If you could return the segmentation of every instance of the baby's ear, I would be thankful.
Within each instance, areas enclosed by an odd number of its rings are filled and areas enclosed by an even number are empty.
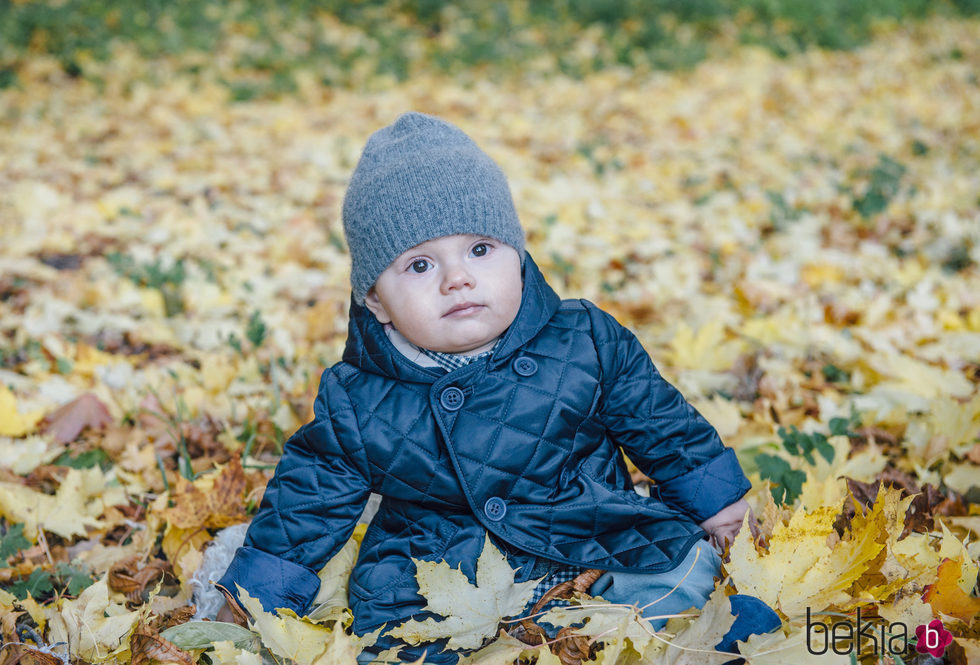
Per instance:
[[[391,322],[391,318],[378,297],[374,288],[372,287],[367,293],[365,297],[365,305],[375,316],[380,324],[387,324]]]

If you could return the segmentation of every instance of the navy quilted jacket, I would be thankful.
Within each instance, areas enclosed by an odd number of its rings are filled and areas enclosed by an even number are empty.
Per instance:
[[[559,300],[529,256],[525,259],[523,300],[517,317],[492,355],[451,372],[416,365],[397,352],[370,311],[353,304],[344,360],[323,372],[313,418],[286,442],[284,453],[245,540],[220,583],[233,592],[236,581],[268,609],[283,607],[305,612],[318,591],[317,571],[350,537],[371,490],[385,497],[366,534],[348,588],[357,634],[418,614],[426,602],[418,593],[411,558],[446,561],[472,578],[486,532],[514,549],[564,563],[607,570],[663,571],[672,568],[704,533],[696,524],[743,496],[750,486],[731,449],[725,448],[712,428],[658,372],[632,333],[587,300]],[[620,448],[657,484],[653,499],[634,493]]]

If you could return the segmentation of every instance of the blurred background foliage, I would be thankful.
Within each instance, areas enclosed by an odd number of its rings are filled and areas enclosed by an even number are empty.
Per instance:
[[[980,0],[559,0],[552,2],[519,0],[201,0],[0,0],[0,88],[18,85],[18,67],[37,53],[53,56],[68,75],[98,80],[98,63],[111,59],[118,48],[130,48],[149,61],[181,54],[184,72],[217,71],[237,101],[295,92],[298,72],[305,71],[323,85],[352,87],[404,80],[422,70],[454,75],[474,70],[490,78],[528,72],[559,73],[577,77],[608,67],[627,66],[636,69],[677,69],[691,66],[734,45],[752,43],[784,56],[811,47],[850,49],[869,41],[877,26],[932,15],[962,16],[980,14]]]

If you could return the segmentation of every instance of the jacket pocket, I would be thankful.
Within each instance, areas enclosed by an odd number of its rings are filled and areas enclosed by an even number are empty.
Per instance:
[[[349,583],[349,591],[362,600],[373,599],[395,588],[408,585],[417,588],[415,579],[416,567],[411,558],[429,561],[442,561],[459,527],[432,513],[421,519],[409,519],[389,511],[380,521],[377,516],[368,529],[362,542],[358,560],[352,572]]]
[[[587,467],[597,455],[603,459],[608,459],[608,451],[609,445],[606,431],[603,425],[593,417],[589,416],[583,419],[578,425],[574,433],[571,443],[571,449],[565,458],[554,482],[553,488],[548,498],[550,502],[560,501],[580,474],[589,472]]]

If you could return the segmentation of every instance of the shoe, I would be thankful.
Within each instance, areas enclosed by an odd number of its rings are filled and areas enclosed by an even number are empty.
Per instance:
[[[745,641],[750,635],[768,633],[780,627],[782,622],[777,613],[762,601],[754,596],[736,594],[729,597],[732,614],[736,616],[734,623],[715,648],[719,651],[733,653],[739,653],[735,641]],[[739,658],[726,662],[725,665],[737,665],[744,663],[744,659]]]

